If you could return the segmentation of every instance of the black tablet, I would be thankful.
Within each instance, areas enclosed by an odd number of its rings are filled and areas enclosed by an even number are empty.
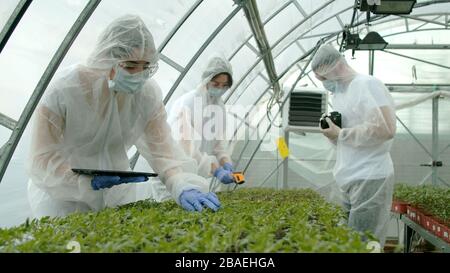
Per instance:
[[[72,169],[73,172],[80,174],[95,176],[96,175],[116,176],[127,177],[134,177],[139,176],[152,177],[156,177],[157,175],[156,173],[138,172],[130,171],[126,171],[106,170],[84,169]]]

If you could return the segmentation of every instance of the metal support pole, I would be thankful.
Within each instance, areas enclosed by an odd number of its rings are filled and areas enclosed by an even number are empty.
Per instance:
[[[274,91],[275,96],[279,96],[277,98],[281,95],[281,87],[277,79],[278,79],[271,47],[265,33],[264,25],[260,17],[260,16],[256,0],[246,0],[248,1],[234,0],[237,4],[241,5],[246,16],[250,29],[251,29],[259,50],[261,58],[262,58],[268,75],[272,86]]]
[[[214,31],[207,39],[198,50],[191,59],[172,86],[168,93],[163,100],[163,103],[166,105],[175,91],[196,61],[213,40],[220,32],[234,17],[241,9],[241,7],[236,7],[228,16]],[[137,151],[129,162],[131,167],[129,168],[134,169],[136,163],[140,155],[139,151]],[[201,1],[197,1],[198,5],[202,2]],[[180,26],[184,22],[179,22]],[[170,35],[174,36],[175,32]],[[168,37],[167,44],[170,39]],[[164,49],[161,46],[160,50]],[[189,11],[193,12],[194,10]]]
[[[322,39],[320,40],[319,40],[316,46],[312,50],[311,57],[307,62],[304,67],[305,67],[296,80],[290,90],[287,94],[285,99],[282,102],[280,108],[277,112],[272,121],[269,125],[266,131],[251,155],[249,161],[244,169],[243,173],[245,173],[249,167],[252,162],[253,159],[261,145],[265,137],[268,133],[270,130],[272,126],[274,121],[275,121],[282,110],[288,99],[290,95],[294,90],[298,83],[302,78],[304,74],[304,72],[309,65],[316,53],[320,46],[324,43],[325,43],[326,39]]]
[[[397,115],[396,118],[405,129],[413,138],[420,147],[432,158],[432,152],[431,154],[428,150],[420,141],[414,134],[406,125]]]
[[[381,51],[387,53],[394,55],[417,61],[428,64],[439,67],[447,69],[450,69],[450,67],[448,66],[442,65],[438,63],[431,62],[417,58],[416,58],[409,56],[393,52],[385,50]]]
[[[1,113],[0,114],[0,125],[5,127],[11,130],[15,130],[14,129],[17,124],[17,121]]]
[[[374,50],[370,50],[369,53],[369,75],[372,75],[373,77],[374,71],[374,54],[375,54]]]
[[[285,158],[283,164],[283,189],[288,189],[288,176],[289,166],[288,164],[289,160],[289,156]],[[289,146],[289,131],[285,129],[285,133],[284,135],[287,146],[288,148]]]
[[[10,160],[29,121],[34,111],[44,92],[51,80],[61,62],[81,30],[92,14],[100,2],[102,0],[90,0],[83,10],[57,50],[43,74],[19,119],[10,138],[7,143],[2,154],[0,154],[0,183],[5,172]]]
[[[432,170],[432,185],[438,185],[438,170],[439,166],[437,166],[437,163],[439,159],[439,132],[438,128],[439,106],[439,97],[434,97],[432,100],[432,162],[431,166]]]
[[[195,2],[188,11],[178,22],[172,29],[171,31],[166,37],[160,45],[158,49],[158,52],[162,53],[162,52],[167,45],[174,36],[176,33],[186,21],[195,11],[200,5],[203,1],[204,0],[199,0]]]
[[[411,244],[414,230],[408,225],[406,224],[404,224],[404,253],[410,253],[411,251]]]
[[[25,13],[32,1],[33,0],[21,0],[17,5],[15,9],[6,23],[0,33],[0,54],[7,43],[10,37],[14,31],[16,27]]]

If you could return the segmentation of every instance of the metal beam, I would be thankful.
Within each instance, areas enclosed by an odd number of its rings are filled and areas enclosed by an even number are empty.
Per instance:
[[[228,95],[224,100],[224,103],[227,103],[230,98],[234,95],[234,93],[237,89],[247,77],[257,65],[261,62],[262,58],[260,56],[255,62],[247,71],[231,89],[229,94]]]
[[[1,125],[11,130],[15,130],[14,129],[17,124],[17,121],[1,113],[0,114],[0,125]]]
[[[184,68],[179,64],[174,61],[165,55],[161,53],[159,55],[160,59],[172,67],[176,70],[180,72],[180,73],[183,72]]]
[[[269,84],[270,87],[271,83],[271,82],[261,71],[258,75],[265,81]]]
[[[245,45],[257,56],[261,55],[260,54],[260,52],[258,52],[258,51],[250,42],[246,42]]]
[[[3,177],[9,162],[18,143],[39,101],[61,62],[81,30],[90,17],[101,0],[90,0],[85,7],[69,31],[48,65],[32,94],[32,95],[26,105],[8,142],[3,154],[0,154],[0,182]]]
[[[438,186],[438,176],[439,178],[438,169],[439,167],[435,164],[439,159],[439,97],[434,97],[432,100],[432,162],[431,166],[432,170],[432,185]]]
[[[179,76],[173,85],[164,99],[164,104],[167,104],[174,92],[177,88],[188,72],[193,65],[197,60],[198,58],[208,46],[211,42],[237,13],[241,10],[241,6],[237,6],[228,16],[214,31],[208,38],[194,55],[186,66],[182,73]]]
[[[284,77],[293,66],[298,65],[298,63],[315,52],[316,48],[312,48],[306,53],[302,56],[290,64],[283,72],[279,77],[281,78]],[[267,88],[253,104],[253,105],[247,113],[246,112],[245,118],[247,118],[250,113],[259,102],[262,99],[269,88]],[[249,140],[247,140],[242,149],[237,161],[236,160],[236,164],[240,164],[239,163],[249,143]],[[258,130],[261,124],[264,120],[266,117],[264,116],[258,123],[256,129]],[[307,75],[311,72],[309,71],[305,73],[304,72],[306,69],[307,65],[306,64],[305,69],[300,69],[302,75],[302,73]],[[329,37],[325,39],[324,38],[323,43],[327,42],[326,41],[326,39],[331,39],[331,37]],[[237,134],[237,130],[235,130],[233,137]],[[238,128],[242,126],[242,122],[238,127]],[[280,54],[282,53],[281,51]],[[308,62],[309,63],[310,59]],[[230,142],[231,144],[231,139]]]
[[[397,50],[449,50],[450,48],[450,44],[388,44],[386,48],[386,49]]]
[[[414,134],[403,122],[397,115],[396,118],[401,124],[405,129],[413,138],[416,142],[430,157],[430,158],[434,157],[432,155],[428,150]]]
[[[414,31],[415,33],[418,32],[423,32],[434,31],[438,31],[447,30],[444,28],[435,28],[431,29],[421,29]],[[392,37],[390,36],[395,36],[407,33],[411,33],[410,32],[404,31],[402,32],[398,32],[384,35],[383,38]]]
[[[438,180],[442,182],[445,186],[450,187],[450,184],[444,180],[440,177],[438,177]]]
[[[411,18],[407,18],[399,16],[380,15],[376,15],[376,16],[370,18],[371,27],[378,25],[387,23],[389,22]],[[432,13],[425,13],[416,15],[415,18],[421,19],[420,18],[420,17],[438,15],[444,15],[447,13],[445,12],[434,12]],[[368,19],[364,19],[360,21],[353,25],[353,27],[357,27],[362,25],[366,25]],[[381,19],[386,19],[384,18],[388,18],[387,20],[383,20]],[[417,20],[420,21],[422,20]]]
[[[305,17],[309,16],[308,15],[301,6],[298,2],[299,1],[292,1],[299,12]]]
[[[247,71],[237,83],[230,91],[230,93],[225,99],[225,104],[229,100],[234,93],[235,91],[251,72],[259,63],[261,60],[261,58],[258,58],[255,62],[253,66]],[[336,15],[332,15],[317,24],[302,34],[296,39],[291,42],[280,51],[277,55],[277,58],[282,53],[294,43],[295,43],[300,39],[307,33],[312,30],[323,24],[334,17]],[[294,26],[285,33],[282,38],[287,36],[304,22],[306,21],[312,16],[331,3],[332,1],[326,3],[316,10],[311,13],[310,17],[308,17],[304,19],[299,23]],[[281,40],[281,38],[271,47],[271,51],[272,50],[278,45]],[[338,34],[341,31],[336,31],[338,32],[333,33],[329,36]],[[345,9],[338,13],[344,12],[349,9],[351,8],[351,7]],[[319,35],[317,36],[321,36],[323,35]]]
[[[293,2],[297,0],[290,0],[284,4],[277,10],[266,19],[263,23],[264,25],[271,21],[272,19],[286,8]],[[233,59],[238,52],[242,49],[242,47],[248,43],[253,36],[251,35],[244,40],[244,41],[231,55],[229,59],[229,60]]]
[[[300,41],[296,41],[295,43],[300,50],[301,50],[304,54],[306,51],[303,46],[298,42]]]
[[[261,19],[257,5],[256,0],[235,0],[236,3],[240,5],[243,9],[245,14],[251,30],[256,41],[259,51],[264,63],[269,79],[274,91],[274,96],[277,97],[280,95],[281,89],[279,82],[277,80],[277,74],[274,62],[270,45],[265,33],[264,26]]]
[[[413,31],[415,31],[419,29],[428,24],[430,23],[428,22],[426,22],[413,29]],[[439,15],[434,18],[430,20],[434,22],[435,21],[443,15]]]
[[[450,69],[450,67],[436,63],[431,62],[427,61],[417,58],[401,54],[386,50],[382,50],[381,52],[385,52],[394,55],[399,56],[405,58],[411,59],[417,61],[432,65],[437,66],[443,68]]]
[[[408,19],[420,21],[424,22],[429,23],[440,25],[445,27],[447,24],[431,20],[427,19],[420,18],[419,16],[423,16],[424,15],[415,16],[401,15],[397,15],[402,18],[406,18]]]
[[[253,66],[248,70],[233,88],[228,96],[225,100],[226,103],[229,99],[230,99],[234,92],[237,88],[246,78],[251,72],[259,63],[262,59],[260,58],[258,59],[257,59]],[[288,44],[288,45],[276,55],[276,57],[280,56],[282,53],[294,43],[297,43],[300,39],[301,41],[302,37],[306,32],[305,32],[297,39]],[[307,31],[309,31],[315,28],[324,23],[333,17],[334,16],[331,16],[313,27],[309,30]],[[326,36],[329,37],[335,35],[340,32],[336,32]],[[298,62],[298,60],[303,59],[303,56],[297,60],[294,62]],[[242,93],[237,97],[239,98],[242,94]],[[316,35],[318,37],[323,35]],[[246,88],[243,89],[246,90]]]
[[[313,50],[312,48],[311,50],[306,53],[302,56],[293,62],[283,71],[279,77],[280,77],[280,79],[286,75],[290,69],[296,65],[302,60],[303,60],[311,54],[312,54]],[[244,120],[246,119],[251,112],[261,100],[269,89],[270,89],[270,86],[268,86],[255,101],[252,105],[252,106],[249,110],[245,115]],[[249,142],[250,141],[247,141],[242,150],[238,160],[235,164],[238,164]],[[266,117],[266,115],[259,120],[256,130],[258,130],[260,125],[262,122]],[[236,136],[238,129],[236,129],[233,135],[233,139],[235,135]],[[241,124],[237,127],[239,128],[243,125],[242,121]],[[231,143],[231,140],[228,142]],[[301,71],[303,71],[302,68]]]
[[[282,166],[280,165],[283,165],[288,158],[286,158],[282,160],[276,167],[276,168],[271,171],[266,177],[263,181],[263,182],[258,185],[257,187],[261,187],[268,181],[270,177],[272,177],[275,172]],[[285,185],[283,180],[283,189],[287,189],[287,184]],[[278,188],[278,185],[277,186]]]
[[[278,116],[282,111],[282,110],[290,95],[293,91],[298,83],[300,81],[304,74],[304,72],[312,60],[312,58],[310,58],[304,66],[305,68],[302,73],[300,73],[297,79],[288,93],[281,104],[276,114],[271,122],[262,138],[253,152],[249,160],[249,161],[243,171],[243,173],[245,173],[249,167],[251,163],[259,148],[264,140],[265,137],[270,130],[274,122]],[[325,41],[321,40],[319,42],[313,50],[312,55],[313,57],[317,51],[319,47],[319,46]],[[259,123],[257,127],[260,125]]]
[[[370,50],[368,56],[369,54],[369,75],[374,75],[374,66],[375,54],[374,50]]]
[[[7,145],[7,143],[5,143],[5,145],[4,143],[0,149],[0,157],[2,155]],[[1,179],[0,181],[1,183]]]
[[[160,45],[158,49],[158,52],[162,52],[167,45],[176,33],[181,27],[185,22],[194,12],[199,6],[203,1],[204,0],[197,0],[188,11],[178,22]]]
[[[439,155],[442,155],[449,147],[450,149],[450,144],[448,144],[443,150],[439,152]]]
[[[344,29],[345,25],[339,16],[340,15],[337,15],[335,16],[340,25],[342,29]]]
[[[33,0],[21,0],[17,5],[13,12],[4,26],[1,32],[0,33],[0,54],[7,43],[10,37],[14,31],[16,27],[25,13],[32,1]]]
[[[261,97],[257,99],[259,100],[256,101],[258,101],[264,96],[259,96]],[[384,16],[382,16],[378,19],[380,19],[384,18]],[[250,69],[252,70],[256,65],[256,64]],[[359,24],[364,23],[364,21],[362,22]],[[287,46],[286,48],[288,48]],[[248,73],[247,74],[248,76]]]
[[[305,34],[323,24],[337,15],[346,11],[354,7],[352,6],[347,8],[346,8],[335,14],[325,19],[306,31],[306,32],[302,34],[295,40],[290,43],[282,50],[276,55],[278,56],[282,53],[294,43],[295,43],[303,37],[305,36]],[[322,9],[334,1],[331,1],[326,3],[314,11],[307,17],[287,31],[284,36],[277,41],[271,48],[272,51],[283,38],[288,36],[291,32],[297,28],[304,22],[305,22],[317,13]],[[259,63],[262,59],[260,58],[255,61],[255,63],[250,68],[237,83],[233,87],[230,91],[229,95],[224,100],[226,103],[231,97],[235,91],[251,72]],[[273,18],[277,14],[287,7],[292,1],[290,1],[284,5],[281,9],[277,10],[269,19]],[[234,57],[241,48],[245,45],[243,43],[232,55],[230,59]],[[338,31],[325,36],[337,35],[341,31]],[[325,35],[314,35],[318,37],[321,36],[323,37]],[[250,36],[248,40],[252,37]]]
[[[173,94],[179,85],[198,58],[209,45],[212,41],[236,14],[241,10],[240,6],[236,7],[227,17],[214,31],[207,39],[199,49],[194,55],[181,73],[165,97],[163,101],[164,104],[167,104]],[[140,154],[138,150],[132,157],[129,162],[131,169],[134,169],[136,163]]]
[[[391,93],[392,92],[399,92],[418,93],[429,93],[435,91],[450,91],[450,84],[385,84]]]
[[[158,48],[158,52],[161,53],[165,48],[170,41],[182,26],[187,20],[195,11],[200,5],[203,1],[204,0],[197,0],[172,29]],[[163,54],[160,55],[161,59],[181,73],[183,73],[184,69],[183,67]],[[135,166],[138,160],[140,155],[139,152],[136,152],[129,161],[129,164],[132,170]]]
[[[333,0],[331,0],[325,3],[317,9],[310,13],[308,17],[306,17],[300,21],[300,22],[295,25],[281,37],[273,44],[272,49],[273,49],[279,44],[296,29],[302,25],[315,15],[332,3],[335,1]],[[344,12],[351,8],[347,8],[338,13],[337,13],[332,16],[327,18],[326,21],[327,21],[334,17],[338,14],[342,12]],[[311,28],[309,31],[312,30]]]

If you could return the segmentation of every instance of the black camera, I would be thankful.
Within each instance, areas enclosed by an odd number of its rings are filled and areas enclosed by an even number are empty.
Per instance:
[[[324,117],[320,119],[320,124],[322,129],[326,129],[330,127],[329,126],[326,120],[327,117],[336,125],[341,128],[342,126],[342,118],[340,113],[335,111],[331,112],[329,113],[331,114],[324,116]]]

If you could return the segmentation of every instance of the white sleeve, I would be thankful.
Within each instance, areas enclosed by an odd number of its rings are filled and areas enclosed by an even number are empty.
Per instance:
[[[197,189],[203,192],[207,192],[209,188],[205,179],[195,174],[197,171],[197,167],[195,161],[185,155],[179,146],[174,140],[171,133],[171,129],[167,121],[167,114],[161,99],[154,106],[156,110],[149,121],[142,137],[137,141],[136,145],[139,151],[142,155],[149,163],[152,168],[156,171],[167,188],[172,195],[176,202],[179,202],[179,197],[182,191],[188,189]]]
[[[174,110],[177,111],[175,119],[171,120],[173,123],[171,127],[175,129],[173,133],[177,142],[178,142],[186,155],[192,158],[196,161],[198,168],[198,174],[203,177],[211,177],[211,165],[214,164],[218,165],[219,164],[216,158],[216,155],[208,155],[207,153],[200,151],[200,146],[195,144],[201,141],[202,137],[200,134],[198,134],[192,124],[192,115],[191,111],[189,107],[185,107],[178,105],[178,109]]]
[[[102,201],[101,192],[95,192],[91,186],[91,177],[83,175],[75,174],[72,170],[67,158],[63,153],[64,146],[63,142],[64,126],[65,122],[63,117],[55,113],[46,106],[41,105],[36,109],[35,118],[35,122],[32,135],[32,140],[29,160],[27,166],[32,182],[38,187],[49,194],[52,198],[64,201],[72,201],[86,203],[90,208],[95,209],[101,208],[103,204],[98,204]]]
[[[351,85],[351,92],[355,92],[354,97],[354,102],[363,118],[363,122],[351,128],[345,128],[341,130],[338,138],[338,142],[355,147],[360,147],[378,145],[393,138],[395,134],[396,128],[395,108],[391,97],[386,87],[378,80],[372,78],[368,80],[360,80]]]

